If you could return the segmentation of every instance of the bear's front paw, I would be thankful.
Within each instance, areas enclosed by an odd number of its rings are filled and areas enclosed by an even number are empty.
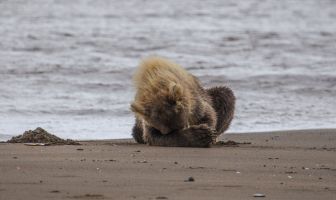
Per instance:
[[[207,125],[203,124],[199,125],[196,125],[189,127],[190,128],[186,130],[186,132],[185,136],[187,136],[191,146],[204,147],[208,147],[214,140],[216,136],[215,132],[208,127]]]

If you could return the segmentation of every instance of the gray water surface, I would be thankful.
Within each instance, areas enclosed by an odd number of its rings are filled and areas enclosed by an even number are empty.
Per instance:
[[[237,97],[237,112],[229,132],[243,132],[309,128],[336,128],[336,0],[285,0],[281,1],[271,0],[214,0],[204,1],[182,0],[163,1],[135,0],[124,1],[104,0],[95,1],[83,0],[37,0],[7,1],[0,1],[0,134],[15,135],[40,126],[59,136],[74,139],[97,139],[129,137],[134,118],[128,107],[134,96],[131,79],[132,74],[140,59],[149,55],[160,55],[176,61],[198,77],[206,87],[225,84],[233,88]]]

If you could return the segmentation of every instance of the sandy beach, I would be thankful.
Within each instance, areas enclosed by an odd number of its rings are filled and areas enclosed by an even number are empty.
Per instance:
[[[326,129],[324,130],[310,130],[239,134],[225,134],[221,139],[225,141],[231,140],[248,144],[232,145],[215,145],[210,148],[177,148],[155,147],[136,144],[131,140],[84,141],[81,146],[57,146],[35,147],[18,144],[0,143],[0,199],[136,199],[260,199],[252,196],[257,193],[265,195],[262,199],[336,199],[336,162],[335,158],[336,144],[336,129]]]

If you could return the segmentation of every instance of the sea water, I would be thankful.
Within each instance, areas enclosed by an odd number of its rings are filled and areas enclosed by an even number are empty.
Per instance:
[[[44,0],[0,1],[0,133],[2,141],[13,135],[21,134],[26,130],[41,127],[61,137],[75,139],[102,139],[130,137],[134,118],[129,108],[135,92],[132,84],[131,77],[141,58],[151,55],[158,55],[174,60],[199,78],[205,87],[220,85],[230,86],[234,90],[237,100],[235,117],[228,132],[247,132],[292,129],[319,128],[336,128],[336,3],[331,0],[282,1],[270,0],[263,1],[257,0],[214,0],[204,1],[182,0],[163,1],[139,0],[120,1],[108,0],[93,1],[87,0]]]

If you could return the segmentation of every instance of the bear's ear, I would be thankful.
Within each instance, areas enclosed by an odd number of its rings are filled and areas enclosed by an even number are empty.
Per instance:
[[[137,103],[132,103],[131,106],[131,111],[141,116],[145,116],[145,109]]]
[[[182,92],[183,94],[182,88],[179,84],[175,83],[170,83],[169,88],[169,95],[170,99],[175,101],[177,102],[178,100],[179,102],[182,97]]]

